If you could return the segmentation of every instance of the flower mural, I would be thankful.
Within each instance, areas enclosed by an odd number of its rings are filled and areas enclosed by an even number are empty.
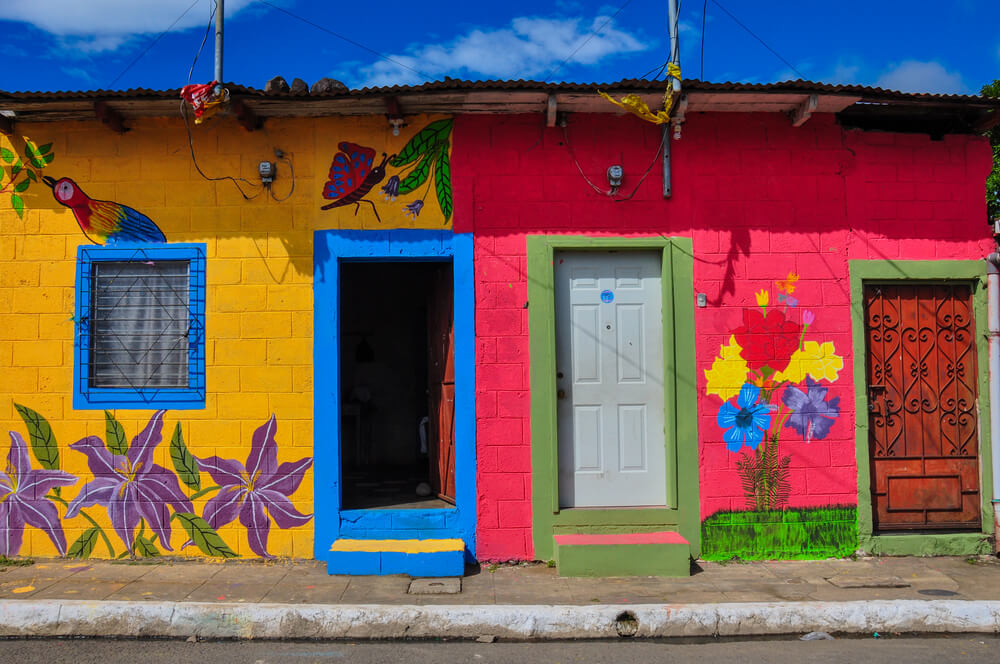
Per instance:
[[[128,552],[132,553],[135,540],[134,534],[141,518],[146,520],[164,548],[170,552],[171,519],[168,504],[177,512],[193,513],[192,503],[182,492],[176,475],[153,462],[153,452],[161,441],[164,411],[158,411],[151,418],[143,431],[133,439],[124,455],[112,453],[98,436],[90,436],[72,444],[70,448],[86,455],[89,468],[95,479],[85,485],[68,507],[66,518],[74,518],[82,508],[98,505],[106,506],[113,530],[123,541]]]
[[[312,465],[312,458],[304,458],[294,462],[277,463],[277,444],[274,437],[277,429],[276,418],[272,415],[269,421],[254,431],[250,453],[245,464],[237,460],[223,459],[216,456],[198,459],[198,463],[219,485],[219,493],[206,503],[203,518],[214,530],[239,518],[240,523],[247,528],[250,547],[259,556],[271,558],[267,546],[271,518],[282,529],[303,525],[313,518],[296,510],[289,499],[301,482],[305,473]]]
[[[250,550],[263,557],[274,558],[266,547],[271,519],[282,529],[302,526],[313,518],[294,509],[290,497],[299,487],[313,460],[308,457],[278,464],[277,420],[274,415],[254,432],[246,463],[214,457],[197,458],[187,449],[179,422],[171,439],[169,453],[173,470],[154,463],[161,440],[166,411],[157,411],[130,444],[121,425],[110,412],[105,412],[107,431],[106,440],[92,434],[68,446],[84,455],[93,478],[83,484],[78,494],[68,501],[61,496],[60,488],[77,484],[80,478],[59,468],[59,451],[52,428],[41,414],[15,403],[16,410],[28,427],[31,453],[41,468],[33,467],[28,445],[19,432],[10,432],[11,444],[6,467],[0,474],[0,556],[20,555],[25,526],[43,529],[61,556],[89,558],[102,540],[110,558],[160,556],[160,548],[171,552],[172,523],[176,521],[189,538],[182,548],[193,544],[206,555],[228,558],[240,556],[215,530],[238,519],[246,531]],[[100,522],[87,510],[103,506],[112,529],[125,546],[120,554]],[[81,518],[91,525],[68,547],[63,522]],[[201,474],[206,471],[219,485],[201,488]],[[198,498],[219,492],[204,503],[201,516],[195,513]],[[65,514],[60,518],[58,505],[65,507]],[[181,484],[194,492],[187,496]]]
[[[64,471],[33,468],[24,438],[18,432],[9,432],[11,443],[4,472],[0,472],[0,556],[14,556],[20,552],[24,529],[27,524],[44,531],[55,546],[61,556],[66,554],[67,544],[56,504],[48,498],[48,493],[57,487],[69,486],[78,482],[76,477]]]
[[[741,455],[736,464],[748,506],[757,510],[774,510],[784,508],[790,492],[789,468],[791,457],[779,455],[778,443],[783,430],[794,432],[806,443],[826,438],[840,414],[839,398],[827,398],[830,384],[837,380],[845,365],[831,341],[805,339],[807,331],[815,324],[815,314],[810,310],[797,310],[798,300],[792,296],[798,285],[799,275],[794,272],[776,282],[777,298],[772,298],[770,291],[762,290],[754,294],[758,308],[745,308],[742,313],[742,324],[731,330],[728,344],[722,345],[710,369],[705,370],[706,394],[718,396],[722,401],[716,418],[728,451]]]

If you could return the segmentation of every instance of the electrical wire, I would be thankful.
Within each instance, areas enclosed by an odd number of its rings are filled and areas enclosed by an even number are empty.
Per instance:
[[[199,48],[194,57],[188,76],[187,82],[190,84],[192,78],[193,72],[199,57],[202,52],[212,28],[214,18],[218,9],[218,0],[213,0],[213,5],[203,39]]]
[[[181,114],[184,120],[189,142],[189,146],[192,162],[201,177],[209,181],[219,181],[228,180],[232,181],[245,200],[253,200],[263,192],[263,186],[252,182],[244,178],[228,176],[216,177],[209,176],[203,172],[197,161],[193,144],[193,137],[187,112],[187,104],[182,100],[180,106],[181,110]],[[256,193],[250,196],[245,193],[239,182],[243,182],[249,185],[253,186],[262,187]]]
[[[735,22],[764,46],[769,51],[774,55],[793,71],[802,79],[806,78],[803,74],[788,61],[767,44],[764,40],[757,35],[751,30],[727,9],[716,0],[711,1],[717,6]]]
[[[604,196],[611,198],[617,202],[627,201],[633,198],[659,159],[660,155],[664,148],[667,135],[666,131],[661,132],[661,140],[652,160],[649,165],[640,177],[632,191],[626,196],[615,196],[620,188],[614,187],[607,191],[603,190],[587,177],[582,168],[576,156],[568,137],[567,127],[563,125],[562,130],[564,142],[575,166],[586,183],[596,192]]]
[[[153,39],[140,54],[135,57],[105,88],[110,88],[159,42],[158,41],[165,35],[192,9],[202,0],[193,0],[195,1],[162,32]]]
[[[704,0],[703,9],[703,14],[701,36],[700,72],[699,79],[704,81],[704,63],[705,41],[705,35],[707,12],[707,8],[708,0]]]
[[[370,53],[381,59],[400,67],[425,78],[428,81],[433,80],[433,77],[388,56],[367,46],[327,28],[265,0],[257,0],[257,1],[326,33],[354,46]]]
[[[632,0],[626,0],[613,15],[609,17],[597,28],[592,31],[579,46],[575,49],[558,65],[549,71],[542,81],[547,81],[568,62],[590,41],[601,32],[630,4]]]
[[[287,195],[280,197],[275,196],[272,186],[267,187],[271,197],[276,202],[282,202],[291,197],[295,189],[295,181],[294,168],[291,159],[279,150],[276,150],[276,159],[285,161],[289,167],[291,182],[291,187]]]

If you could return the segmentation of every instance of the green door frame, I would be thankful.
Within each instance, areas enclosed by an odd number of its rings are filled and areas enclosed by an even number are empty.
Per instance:
[[[649,532],[659,530],[676,530],[689,541],[693,557],[700,556],[700,506],[699,502],[697,412],[693,286],[693,246],[691,238],[638,238],[528,235],[527,240],[527,262],[530,358],[533,540],[536,560],[553,558],[555,533],[578,533]],[[664,507],[559,509],[554,278],[554,252],[560,250],[656,250],[662,252],[664,395],[667,494]]]
[[[966,555],[992,553],[990,538],[993,534],[992,479],[992,459],[990,445],[990,406],[988,396],[987,299],[984,262],[979,260],[906,261],[902,260],[851,260],[849,264],[850,276],[852,329],[854,341],[854,375],[856,414],[856,453],[858,472],[858,508],[859,548],[870,553],[893,555]],[[981,494],[981,532],[898,534],[874,534],[873,525],[869,452],[868,383],[866,363],[867,351],[864,310],[864,286],[886,282],[897,284],[902,281],[915,283],[928,282],[962,282],[972,287],[977,344],[978,381],[980,490]]]

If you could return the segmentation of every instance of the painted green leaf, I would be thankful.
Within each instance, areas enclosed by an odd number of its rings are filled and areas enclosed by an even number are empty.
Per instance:
[[[54,153],[50,153],[48,154],[47,154],[42,157],[42,161],[44,161],[44,164],[47,165],[51,163],[54,159],[55,155]]]
[[[186,447],[179,421],[175,428],[170,444],[170,454],[172,462],[180,480],[187,486],[195,491],[199,491],[201,487],[199,467],[195,458]]]
[[[31,181],[27,178],[24,179],[14,187],[14,191],[18,193],[24,192],[30,185]]]
[[[48,153],[51,149],[53,144],[52,142],[40,146],[37,151],[39,155],[44,155]]]
[[[89,558],[98,540],[100,530],[96,527],[91,527],[84,532],[69,548],[66,554],[68,558],[80,558],[82,559]]]
[[[152,541],[144,536],[140,535],[136,537],[133,549],[136,553],[146,558],[161,556],[161,553]]]
[[[15,156],[14,152],[6,148],[0,148],[0,156],[6,163],[10,163],[14,162]]]
[[[11,204],[14,210],[20,218],[23,218],[23,214],[24,206],[23,200],[18,194],[12,193],[11,196]]]
[[[430,156],[424,156],[423,160],[400,182],[398,193],[402,195],[412,192],[426,182],[433,160]]]
[[[397,167],[405,165],[414,161],[421,155],[433,153],[435,148],[441,143],[448,141],[453,123],[452,119],[444,119],[430,123],[410,140],[399,154],[389,162],[392,166]]]
[[[33,142],[29,139],[27,137],[23,137],[25,141],[26,153],[30,156],[37,154],[37,148]]]
[[[37,183],[38,179],[38,177],[35,172],[28,168],[25,172],[26,176],[33,181]]]
[[[128,452],[129,444],[123,426],[118,422],[112,413],[105,411],[106,427],[106,448],[113,454],[123,456]]]
[[[447,143],[441,150],[435,163],[435,170],[434,183],[439,205],[446,222],[450,220],[453,209],[452,194],[450,160]]]
[[[37,461],[43,468],[51,470],[58,469],[59,465],[59,455],[57,442],[50,425],[45,418],[32,409],[15,403],[15,408],[27,427],[32,451]]]
[[[38,157],[33,155],[29,155],[29,163],[36,168],[40,169],[45,167],[46,163],[43,161],[45,157]]]
[[[19,157],[11,168],[11,177],[12,179],[22,170],[23,166],[23,162]]]
[[[177,519],[195,545],[206,555],[228,558],[240,557],[239,555],[228,546],[211,526],[203,519],[195,514],[176,512],[170,517]]]

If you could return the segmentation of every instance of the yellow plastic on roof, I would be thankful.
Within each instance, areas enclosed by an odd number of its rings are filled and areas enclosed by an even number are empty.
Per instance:
[[[667,86],[664,97],[664,110],[653,112],[638,94],[627,94],[618,101],[599,89],[598,94],[608,101],[647,121],[657,124],[664,124],[670,121],[670,115],[673,99],[669,82],[670,78],[681,79],[681,71],[679,66],[674,63],[669,63],[667,69],[668,73]]]

